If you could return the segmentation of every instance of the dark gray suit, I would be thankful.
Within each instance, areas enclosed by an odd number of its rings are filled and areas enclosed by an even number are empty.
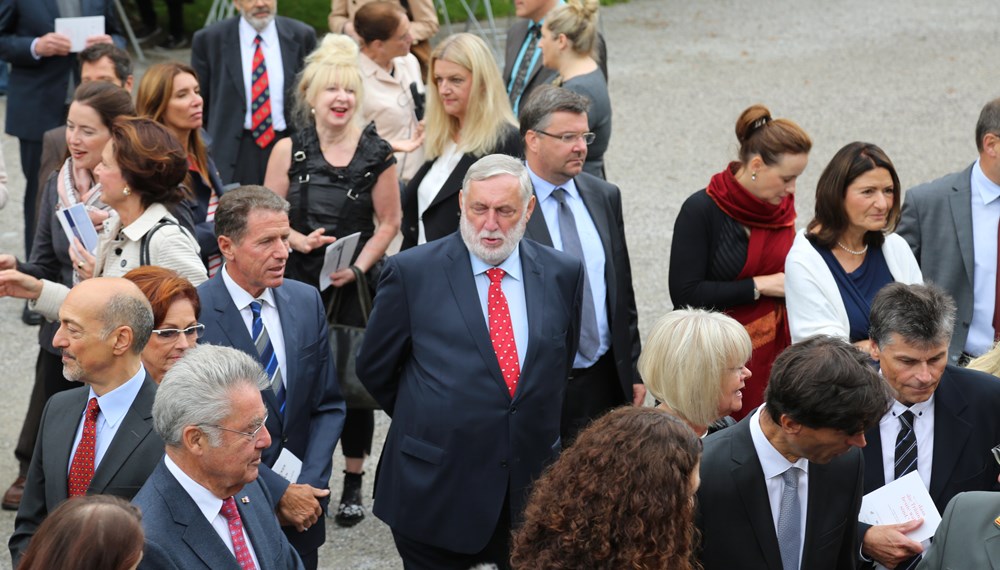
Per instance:
[[[197,505],[167,468],[161,460],[133,502],[142,510],[146,543],[140,568],[146,570],[198,570],[239,570],[239,564]],[[270,506],[272,502],[267,490],[255,480],[234,495],[243,525],[258,561],[260,570],[301,569],[302,563],[278,525],[276,517]]]
[[[76,431],[88,401],[89,387],[85,386],[51,396],[45,408],[29,470],[23,498],[15,520],[15,530],[8,543],[15,566],[26,549],[33,534],[48,514],[68,498],[67,475]],[[163,441],[153,430],[151,409],[156,391],[156,383],[147,375],[131,407],[124,417],[102,460],[95,471],[87,494],[107,494],[119,496],[129,500],[138,492],[163,455]]]
[[[240,15],[216,23],[195,33],[192,43],[191,64],[198,74],[204,104],[203,121],[210,138],[212,155],[224,183],[240,182],[257,184],[262,181],[245,181],[233,180],[240,140],[243,133],[247,102],[239,41],[239,21]],[[276,15],[275,22],[281,51],[284,76],[284,100],[285,118],[290,128],[297,74],[302,70],[304,58],[316,48],[315,30],[300,21]]]
[[[945,289],[955,300],[957,307],[955,326],[949,349],[949,362],[955,365],[965,346],[973,313],[974,253],[971,202],[971,175],[974,164],[963,170],[915,187],[907,191],[902,205],[900,221],[896,232],[908,242],[920,266],[924,279]]]
[[[1000,569],[1000,526],[996,522],[1000,515],[1000,495],[994,492],[963,492],[955,496],[948,504],[931,546],[916,570],[959,570],[974,569],[979,570]]]

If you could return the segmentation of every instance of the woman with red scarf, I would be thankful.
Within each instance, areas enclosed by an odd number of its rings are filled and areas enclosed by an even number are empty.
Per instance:
[[[736,122],[736,135],[740,144],[739,159],[712,177],[707,187],[691,195],[682,206],[674,225],[669,274],[669,291],[675,307],[693,307],[724,311],[745,326],[752,340],[753,352],[747,367],[753,372],[744,389],[741,417],[760,405],[774,358],[791,343],[784,300],[784,262],[795,236],[794,192],[796,180],[807,165],[812,140],[796,123],[786,119],[773,119],[765,106],[757,104],[745,109]],[[727,367],[740,367],[745,363],[726,363]]]

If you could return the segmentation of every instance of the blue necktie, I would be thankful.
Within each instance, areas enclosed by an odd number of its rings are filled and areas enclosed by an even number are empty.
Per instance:
[[[798,467],[792,465],[781,476],[784,483],[784,487],[781,499],[777,528],[777,535],[783,570],[798,570],[801,538],[801,506],[798,495]]]
[[[253,320],[251,333],[261,362],[271,382],[271,386],[276,395],[279,406],[279,412],[283,415],[285,408],[286,390],[282,381],[282,377],[277,358],[261,315],[262,304],[258,299],[250,303]]]
[[[596,358],[600,345],[600,334],[598,328],[594,299],[589,279],[585,275],[580,337],[578,350],[583,357],[591,360]],[[586,258],[578,232],[574,214],[566,200],[566,191],[562,188],[556,188],[551,194],[559,203],[558,214],[558,224],[564,252],[584,262],[586,274]]]

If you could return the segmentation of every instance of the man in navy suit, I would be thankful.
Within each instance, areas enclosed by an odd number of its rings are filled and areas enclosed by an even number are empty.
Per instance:
[[[357,364],[359,378],[392,419],[377,474],[373,512],[390,526],[405,568],[464,569],[483,562],[509,568],[509,533],[520,517],[531,482],[560,450],[560,407],[577,346],[584,273],[580,260],[521,238],[535,203],[525,166],[510,156],[489,155],[474,163],[467,172],[460,196],[460,232],[389,258],[384,269]]]
[[[79,72],[76,68],[76,58],[70,54],[70,37],[54,32],[54,20],[59,17],[105,16],[105,34],[87,38],[88,45],[101,42],[110,43],[114,34],[121,48],[124,44],[112,1],[106,0],[6,0],[0,3],[0,59],[11,63],[11,73],[7,98],[6,133],[19,139],[22,170],[26,180],[24,200],[24,222],[26,254],[30,254],[36,218],[36,206],[43,133],[63,123]]]
[[[157,432],[166,444],[166,454],[133,501],[141,510],[146,543],[140,569],[221,570],[253,567],[259,570],[302,569],[301,561],[277,525],[268,490],[257,481],[263,451],[272,443],[265,422],[270,412],[261,399],[261,390],[269,390],[269,379],[255,359],[233,348],[204,345],[194,348],[166,373],[153,406],[153,420]]]
[[[794,570],[854,570],[857,562],[856,523],[861,505],[863,463],[859,447],[865,447],[865,429],[876,424],[890,404],[891,390],[868,363],[868,357],[842,339],[817,335],[789,347],[776,359],[765,395],[765,403],[736,425],[706,437],[701,464],[697,520],[702,539],[699,557],[705,570],[727,569]]]
[[[563,88],[546,85],[537,89],[522,107],[519,119],[527,166],[541,215],[530,217],[526,233],[528,238],[578,257],[585,263],[587,279],[580,342],[570,377],[563,409],[562,432],[563,444],[567,446],[588,423],[611,408],[627,404],[642,405],[646,391],[637,371],[640,343],[637,313],[624,227],[620,192],[617,187],[581,171],[587,155],[587,146],[594,135],[588,132],[587,111],[589,104],[585,97]]]
[[[302,22],[276,15],[277,0],[233,0],[239,12],[238,16],[223,20],[196,32],[192,44],[191,62],[199,77],[204,106],[204,122],[211,139],[213,157],[224,183],[262,184],[269,156],[275,142],[289,133],[295,100],[296,77],[303,67],[305,57],[316,48],[315,30]],[[256,144],[251,129],[251,92],[255,39],[258,35],[268,77],[272,124],[276,136],[263,147]]]
[[[151,408],[157,388],[142,366],[141,353],[153,331],[153,313],[148,301],[135,284],[120,278],[96,278],[83,281],[72,289],[60,309],[60,326],[52,343],[62,351],[64,371],[67,381],[82,382],[84,386],[54,395],[45,407],[9,546],[15,568],[37,529],[50,512],[69,497],[81,494],[110,494],[132,499],[163,455],[163,443],[153,431]]]
[[[939,510],[943,511],[951,499],[962,491],[996,491],[1000,466],[994,461],[991,450],[1000,440],[1000,380],[987,374],[950,365],[948,355],[956,309],[950,296],[937,286],[894,283],[882,288],[871,305],[870,326],[873,355],[879,362],[882,375],[898,394],[879,424],[866,432],[864,491],[868,493],[901,476],[916,470]],[[907,569],[915,567],[915,556],[924,550],[921,544],[907,538],[904,534],[919,524],[871,526],[859,523],[859,534],[863,541],[862,555],[886,566]]]
[[[324,309],[316,288],[283,277],[288,254],[288,202],[261,186],[243,186],[221,196],[215,218],[215,230],[225,264],[218,274],[198,288],[202,306],[201,318],[206,327],[202,342],[237,348],[267,363],[273,386],[261,391],[269,412],[267,425],[274,442],[264,451],[263,462],[271,467],[285,451],[303,462],[298,480],[290,482],[265,467],[260,477],[278,502],[278,515],[291,542],[308,568],[317,568],[317,549],[325,540],[324,510],[328,498],[333,454],[343,426],[345,407],[339,388],[329,343]]]

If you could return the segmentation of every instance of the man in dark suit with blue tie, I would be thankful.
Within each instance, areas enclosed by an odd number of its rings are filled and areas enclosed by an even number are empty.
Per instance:
[[[917,472],[940,512],[957,493],[968,491],[995,491],[1000,470],[990,450],[1000,442],[1000,380],[985,373],[949,365],[949,350],[956,312],[955,303],[944,290],[933,285],[909,285],[894,283],[883,288],[873,300],[870,317],[870,332],[873,356],[879,361],[882,375],[898,394],[879,424],[866,432],[864,491],[868,493],[913,471]],[[923,551],[923,546],[903,535],[915,525],[868,525],[859,523],[859,537],[863,542],[862,554],[870,561],[906,570],[917,566],[915,556]]]
[[[563,88],[546,85],[537,89],[522,107],[519,119],[527,166],[540,213],[530,217],[526,232],[528,238],[570,254],[585,262],[587,276],[581,326],[581,338],[570,376],[563,410],[562,435],[564,445],[568,445],[588,423],[613,407],[630,404],[642,405],[646,391],[637,371],[640,343],[637,313],[623,219],[621,193],[617,187],[582,171],[589,143],[594,135],[588,132],[587,110],[590,103],[585,97]]]
[[[141,510],[146,543],[140,567],[145,570],[237,570],[251,568],[259,570],[301,570],[301,561],[278,526],[268,489],[257,480],[263,452],[272,442],[265,424],[270,412],[262,400],[261,391],[270,389],[270,380],[255,358],[233,348],[203,345],[191,350],[165,374],[153,408],[153,419],[157,432],[166,444],[166,454],[133,501]]]
[[[392,419],[377,474],[373,512],[390,526],[405,568],[466,569],[481,562],[509,568],[510,531],[520,517],[530,484],[560,451],[560,405],[577,347],[584,272],[580,260],[521,238],[535,203],[526,169],[518,160],[502,155],[489,155],[474,163],[467,172],[460,196],[460,232],[389,258],[382,274],[365,338],[357,359],[358,376]]]
[[[286,450],[303,463],[298,480],[290,482],[265,467],[260,476],[272,495],[280,500],[277,511],[288,537],[308,568],[317,568],[317,549],[325,540],[324,508],[328,498],[333,454],[343,426],[345,412],[330,348],[324,309],[316,288],[283,277],[288,254],[288,203],[262,186],[243,186],[221,196],[215,218],[215,230],[225,264],[218,274],[198,288],[202,306],[201,318],[206,328],[202,342],[237,348],[261,360],[273,384],[261,392],[269,411],[267,426],[274,442],[263,454],[264,463],[271,467]]]

